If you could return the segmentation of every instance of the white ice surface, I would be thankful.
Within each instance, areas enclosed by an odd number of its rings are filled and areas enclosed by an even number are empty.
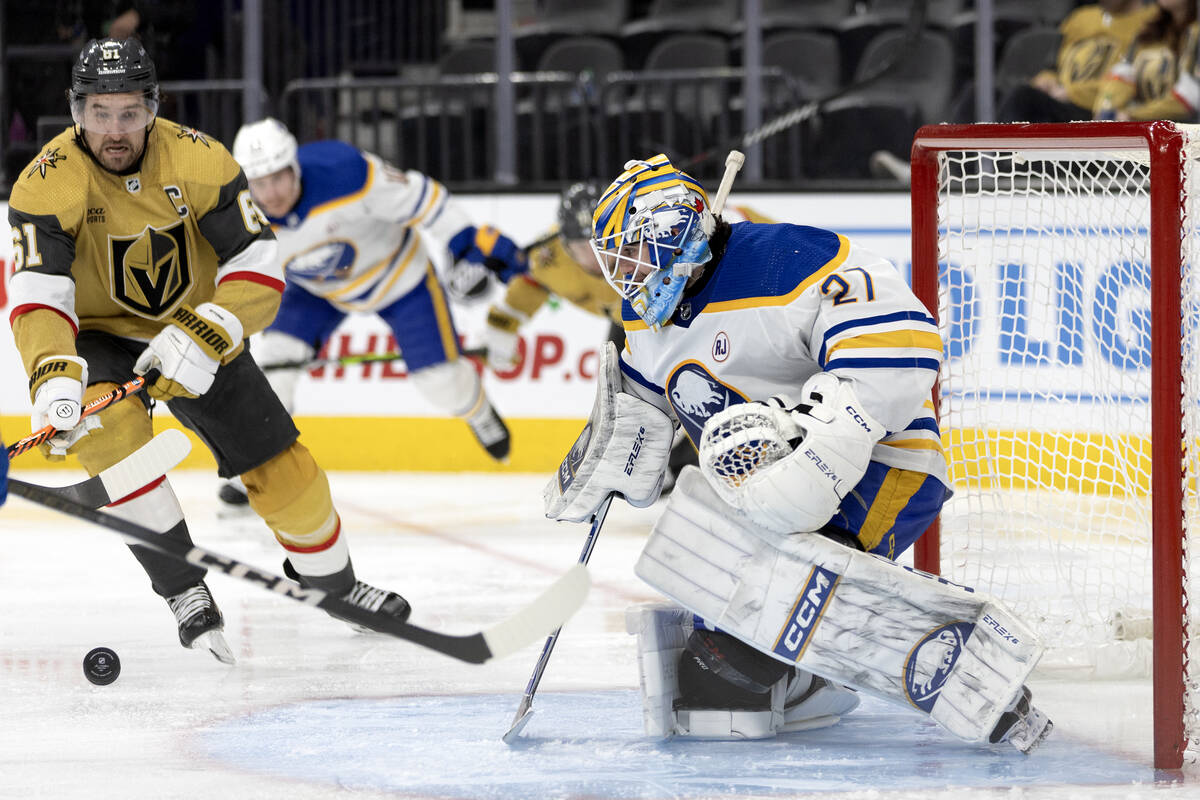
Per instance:
[[[624,632],[623,612],[630,604],[658,599],[632,575],[633,562],[656,511],[614,504],[592,559],[593,589],[583,610],[566,625],[534,703],[535,713],[516,748],[501,743],[541,645],[478,667],[387,638],[357,634],[324,614],[223,575],[209,575],[238,664],[232,668],[178,645],[170,613],[116,535],[13,497],[0,513],[0,798],[237,798],[579,798],[824,797],[900,800],[935,798],[1200,798],[1200,777],[1158,774],[1150,768],[1150,687],[1144,682],[1034,682],[1035,702],[1057,722],[1052,738],[1030,758],[1008,747],[982,748],[955,742],[915,714],[870,700],[840,726],[757,743],[656,742],[642,736],[633,638]],[[330,477],[359,578],[403,592],[414,605],[413,622],[450,633],[472,633],[510,614],[577,561],[587,526],[549,523],[540,516],[542,476],[335,474]],[[198,544],[278,573],[282,552],[255,516],[219,517],[215,477],[184,471],[171,476]],[[92,686],[82,676],[82,657],[98,644],[115,648],[123,663],[120,678],[108,687]],[[63,484],[83,476],[17,471],[16,478]]]

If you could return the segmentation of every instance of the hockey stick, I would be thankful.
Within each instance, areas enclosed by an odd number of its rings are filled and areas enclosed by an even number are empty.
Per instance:
[[[268,371],[286,369],[315,369],[327,366],[343,367],[376,362],[389,362],[403,359],[403,352],[390,352],[381,354],[368,353],[364,354],[351,354],[337,357],[313,359],[304,361],[294,361],[263,365],[260,366],[264,372]],[[461,349],[461,355],[468,357],[487,358],[487,348],[480,346]]]
[[[509,729],[501,738],[507,744],[513,744],[520,735],[533,713],[532,701],[561,630],[561,626],[553,631],[546,640]],[[575,569],[584,568],[589,560],[613,498],[611,493],[598,508],[592,519],[592,524]]]
[[[288,579],[194,545],[164,536],[129,521],[97,511],[44,487],[10,478],[8,491],[38,504],[118,532],[128,541],[199,567],[215,569],[301,603],[319,608],[346,621],[408,641],[469,663],[480,663],[510,654],[535,641],[548,630],[561,626],[583,603],[591,583],[585,566],[577,565],[563,575],[537,598],[513,615],[481,632],[459,636],[445,634],[393,619],[385,614],[369,611],[320,590],[308,588]]]
[[[89,416],[102,410],[110,405],[136,393],[146,387],[148,379],[158,373],[153,372],[146,376],[140,376],[119,386],[110,392],[93,400],[84,406],[81,412],[80,419]],[[52,426],[48,426],[18,441],[6,449],[9,460],[41,444],[54,436],[59,431]]]
[[[108,505],[129,495],[162,476],[186,457],[191,450],[191,444],[186,435],[176,429],[169,429],[160,433],[149,442],[116,464],[81,482],[63,487],[43,487],[49,492],[94,509]]]
[[[557,629],[548,637],[509,729],[501,738],[507,745],[515,742],[533,714],[532,700],[554,647],[561,629]],[[714,217],[720,217],[734,181],[744,162],[744,154],[736,150],[732,150],[727,154],[725,170],[712,202],[711,211]],[[594,548],[600,529],[614,497],[610,494],[593,515],[592,524],[579,559],[579,565],[586,565]]]

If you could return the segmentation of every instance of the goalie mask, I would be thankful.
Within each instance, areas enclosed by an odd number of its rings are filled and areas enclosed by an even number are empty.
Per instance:
[[[648,160],[627,162],[625,170],[608,188],[600,199],[593,217],[592,247],[606,280],[628,301],[641,319],[655,331],[668,321],[679,304],[688,281],[712,256],[708,240],[716,225],[704,189],[694,178],[676,169],[665,155],[659,154]]]

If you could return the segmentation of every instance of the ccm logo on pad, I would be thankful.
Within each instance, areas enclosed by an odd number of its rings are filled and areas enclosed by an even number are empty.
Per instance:
[[[790,614],[773,647],[774,652],[794,661],[799,661],[810,638],[818,624],[836,588],[840,575],[819,566],[814,566],[792,609]]]

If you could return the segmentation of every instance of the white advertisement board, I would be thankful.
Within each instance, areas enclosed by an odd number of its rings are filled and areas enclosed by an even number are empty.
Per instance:
[[[547,304],[520,332],[526,357],[519,368],[499,375],[488,370],[484,378],[494,404],[509,418],[586,418],[593,399],[597,345],[604,340],[609,324],[564,302]],[[727,217],[737,220],[747,216],[799,223],[834,229],[885,255],[907,274],[910,255],[909,197],[905,194],[735,194],[727,204]],[[296,416],[444,417],[445,410],[431,408],[408,384],[402,361],[338,368],[326,367],[304,377],[297,395]],[[556,219],[556,195],[475,195],[457,197],[473,220],[490,223],[521,244],[541,237]],[[373,316],[352,316],[336,331],[329,344],[327,355],[386,353],[394,347],[389,330]],[[25,376],[12,343],[10,326],[0,324],[0,406],[7,415],[29,413]],[[456,325],[466,347],[482,345],[487,300],[466,306],[454,306]],[[11,241],[7,237],[0,244],[5,283],[12,270]],[[7,318],[9,311],[6,292],[0,291],[0,310]]]

